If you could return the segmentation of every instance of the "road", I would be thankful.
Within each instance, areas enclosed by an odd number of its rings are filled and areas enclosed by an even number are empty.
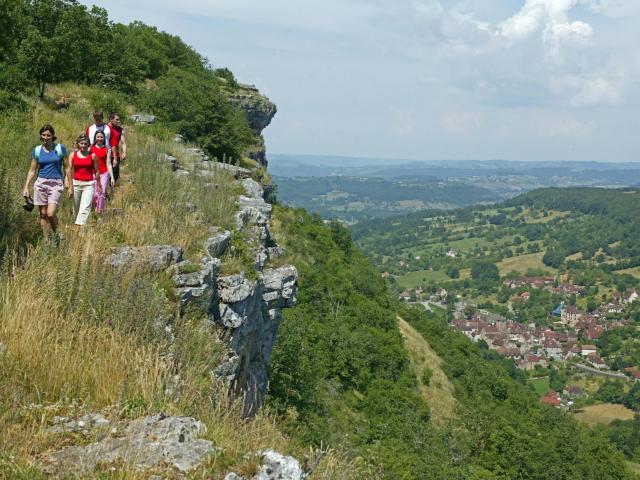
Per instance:
[[[577,369],[596,375],[605,377],[612,378],[627,380],[631,380],[629,377],[621,373],[616,373],[609,371],[603,371],[586,365],[580,364],[573,364]]]

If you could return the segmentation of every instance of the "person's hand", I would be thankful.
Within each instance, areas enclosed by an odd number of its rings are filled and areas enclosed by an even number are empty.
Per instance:
[[[114,187],[115,186],[115,182],[113,178],[110,178],[110,183],[111,187]]]
[[[122,153],[121,157],[122,161],[126,160],[126,153]]]
[[[28,188],[24,188],[22,194],[22,196],[26,198],[30,198],[29,190]]]
[[[112,166],[114,168],[116,168],[117,167],[119,162],[118,163],[118,159],[113,159]]]
[[[102,194],[102,188],[100,184],[98,182],[97,189],[98,194]]]

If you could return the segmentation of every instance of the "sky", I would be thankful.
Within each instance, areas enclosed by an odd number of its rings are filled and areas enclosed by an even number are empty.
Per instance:
[[[640,47],[640,0],[269,0],[136,0],[111,0],[103,5],[114,21],[127,23],[136,19],[178,36],[208,58],[213,67],[229,67],[241,82],[254,84],[278,106],[278,114],[264,132],[268,152],[284,154],[315,154],[426,160],[470,159],[640,161]]]

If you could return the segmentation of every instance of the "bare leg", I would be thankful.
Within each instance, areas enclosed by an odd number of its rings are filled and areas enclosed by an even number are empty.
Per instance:
[[[58,225],[58,221],[57,216],[56,214],[58,205],[54,204],[49,204],[47,207],[47,216],[51,229],[54,233],[57,231]]]
[[[44,239],[47,241],[49,237],[50,228],[50,224],[48,216],[48,205],[39,205],[40,221]]]

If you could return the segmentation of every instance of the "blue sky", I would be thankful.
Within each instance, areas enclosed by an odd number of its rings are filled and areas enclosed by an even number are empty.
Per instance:
[[[431,160],[461,159],[640,161],[640,138],[637,127],[640,110],[640,0],[394,0],[295,0],[186,0],[168,2],[163,0],[111,1],[105,5],[112,19],[125,23],[137,19],[179,36],[209,58],[212,65],[229,67],[242,82],[254,84],[278,105],[278,114],[264,133],[269,153],[300,153]]]

